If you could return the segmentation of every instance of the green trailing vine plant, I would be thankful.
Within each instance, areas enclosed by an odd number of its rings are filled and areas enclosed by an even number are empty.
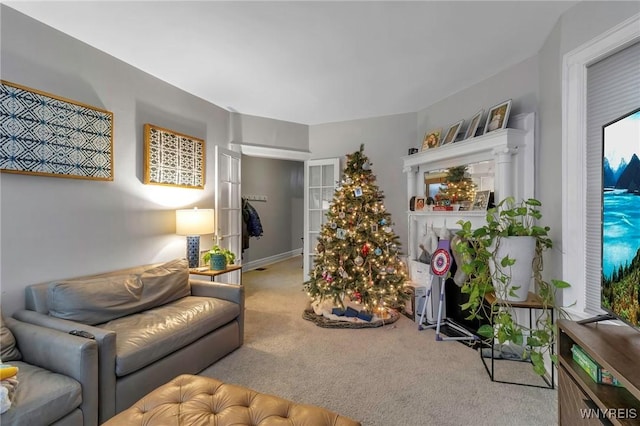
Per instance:
[[[469,278],[462,287],[462,292],[468,295],[469,301],[460,307],[470,312],[469,319],[482,319],[493,318],[493,326],[484,323],[476,332],[490,344],[492,340],[501,345],[510,342],[523,348],[523,358],[531,360],[535,372],[541,376],[546,373],[544,358],[547,354],[553,362],[557,363],[557,357],[552,352],[552,346],[555,342],[557,330],[551,315],[551,309],[555,310],[557,318],[568,317],[566,311],[556,304],[556,291],[570,286],[569,282],[553,279],[549,281],[542,278],[543,262],[543,252],[554,246],[548,235],[550,227],[536,225],[542,216],[540,211],[541,203],[535,199],[528,199],[517,203],[513,197],[508,197],[487,212],[485,225],[475,229],[469,221],[457,221],[461,228],[456,234],[462,239],[456,248],[467,262],[460,267]],[[535,251],[532,267],[535,292],[543,308],[536,311],[534,320],[530,328],[517,321],[515,309],[507,299],[508,294],[514,296],[516,287],[511,286],[511,268],[517,261],[507,255],[499,259],[497,253],[502,239],[513,236],[529,236],[535,238]],[[489,265],[492,261],[495,266],[492,270]],[[525,345],[525,335],[529,336]]]

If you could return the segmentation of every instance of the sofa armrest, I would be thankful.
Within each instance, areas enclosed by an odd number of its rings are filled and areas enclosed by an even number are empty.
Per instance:
[[[14,335],[25,362],[61,374],[74,378],[82,385],[82,402],[80,408],[83,413],[84,426],[98,425],[98,358],[97,343],[93,340],[79,337],[58,331],[19,321],[12,318],[7,318],[6,323]]]
[[[73,330],[79,330],[88,332],[93,335],[98,346],[98,368],[99,398],[99,422],[102,423],[115,414],[115,396],[116,382],[115,369],[116,347],[116,333],[112,331],[68,320],[53,317],[33,311],[25,310],[20,310],[14,313],[13,317],[18,320],[67,333]]]
[[[226,300],[240,304],[244,304],[244,287],[241,285],[207,281],[201,280],[190,280],[192,296],[212,297]]]
[[[192,296],[210,297],[230,301],[238,304],[240,312],[238,317],[239,333],[239,341],[241,346],[244,340],[245,292],[244,286],[236,284],[232,284],[190,279],[191,289]]]

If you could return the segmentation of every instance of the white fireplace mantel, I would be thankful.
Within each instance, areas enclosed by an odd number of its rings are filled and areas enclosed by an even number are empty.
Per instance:
[[[534,197],[535,167],[535,113],[515,115],[509,119],[510,128],[497,130],[481,136],[435,148],[429,149],[415,154],[402,157],[403,172],[407,173],[407,207],[412,196],[425,196],[424,173],[464,165],[468,165],[486,161],[494,161],[494,197],[496,201],[512,196],[518,200]],[[476,211],[408,211],[409,240],[408,255],[414,258],[419,254],[417,248],[428,226],[440,227],[445,226],[453,231],[460,227],[455,223],[459,220],[469,220],[475,225],[479,225],[484,219],[484,213]]]

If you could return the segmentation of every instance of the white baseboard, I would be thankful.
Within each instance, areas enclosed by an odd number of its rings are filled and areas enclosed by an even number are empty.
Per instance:
[[[302,254],[302,248],[299,248],[286,252],[264,258],[255,260],[245,263],[243,263],[242,268],[243,272],[246,272],[252,270],[275,263],[298,256]]]

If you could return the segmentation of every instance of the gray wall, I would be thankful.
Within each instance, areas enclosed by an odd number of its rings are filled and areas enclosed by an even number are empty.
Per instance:
[[[407,147],[414,145],[417,139],[416,132],[416,113],[411,113],[310,126],[309,137],[309,146],[314,159],[337,157],[341,158],[341,167],[345,166],[345,156],[359,149],[361,142],[366,146],[364,152],[372,163],[372,171],[377,179],[376,183],[385,195],[385,208],[390,212],[395,223],[394,228],[395,233],[399,236],[405,250],[407,242],[407,221],[408,201],[406,197],[406,177],[402,171],[401,157],[407,155]]]
[[[3,174],[0,183],[0,202],[2,218],[0,226],[2,256],[0,278],[3,314],[8,315],[23,306],[23,289],[26,285],[52,279],[71,277],[185,256],[186,238],[175,235],[175,209],[194,206],[212,208],[214,204],[214,145],[227,146],[229,130],[229,112],[184,92],[76,40],[2,5],[1,10],[1,74],[3,79],[108,110],[114,112],[114,182],[106,182],[10,174]],[[142,184],[143,144],[142,132],[144,123],[151,123],[206,140],[206,185],[204,190],[173,188]],[[212,242],[203,236],[203,246]]]
[[[528,112],[536,112],[538,85],[538,57],[534,56],[499,73],[473,86],[469,87],[422,110],[417,113],[418,140],[409,146],[420,148],[425,132],[441,127],[445,133],[449,126],[463,119],[466,120],[461,131],[465,132],[471,117],[481,109],[484,109],[484,115],[481,120],[479,128],[484,128],[486,117],[491,107],[505,100],[512,99],[511,115]]]
[[[259,214],[264,234],[261,238],[250,238],[250,248],[244,251],[243,264],[278,255],[302,248],[303,220],[303,206],[304,162],[253,157],[242,155],[242,189],[243,195],[254,195],[267,196],[267,202],[255,201],[249,201]]]
[[[308,151],[309,129],[307,125],[296,123],[242,114],[233,112],[231,116],[231,136],[230,141],[234,143],[257,145],[264,145],[277,148],[304,151]]]

